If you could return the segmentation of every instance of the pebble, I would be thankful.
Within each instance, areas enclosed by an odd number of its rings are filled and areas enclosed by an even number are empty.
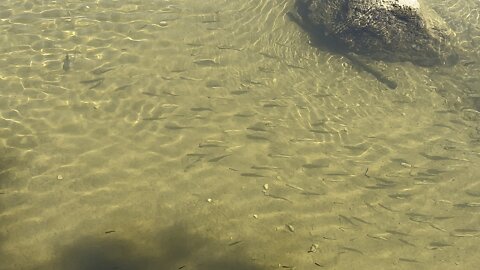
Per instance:
[[[264,184],[263,187],[264,190],[268,190],[269,189],[269,185],[268,184]]]
[[[312,244],[308,252],[309,253],[314,253],[318,251],[318,249],[319,245],[317,244]]]
[[[254,214],[253,217],[253,218],[258,219],[258,215]]]
[[[168,26],[168,22],[166,21],[160,21],[159,24],[160,26],[164,27]]]
[[[211,200],[213,199],[209,198],[208,197],[207,202],[211,203],[213,201]]]
[[[401,165],[404,167],[410,168],[413,166],[410,164],[405,162],[401,162]]]
[[[295,230],[295,229],[292,225],[288,224],[286,224],[287,229],[291,232],[294,232]]]
[[[63,180],[63,176],[61,175],[57,175],[57,180]]]

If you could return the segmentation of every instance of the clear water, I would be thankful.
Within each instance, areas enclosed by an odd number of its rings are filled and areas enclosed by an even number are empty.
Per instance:
[[[438,0],[428,2],[456,33],[461,62],[453,67],[422,68],[408,63],[368,62],[399,84],[394,92],[341,56],[309,46],[307,35],[284,15],[293,8],[293,1],[246,0],[212,1],[177,0],[167,1],[29,1],[7,0],[0,3],[0,241],[0,269],[358,269],[476,269],[479,263],[480,211],[480,50],[480,6],[478,0]],[[66,53],[70,58],[64,69]]]

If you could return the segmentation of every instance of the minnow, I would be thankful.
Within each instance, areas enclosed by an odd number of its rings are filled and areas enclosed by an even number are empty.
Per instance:
[[[197,112],[208,111],[214,111],[210,108],[206,107],[194,107],[189,110]]]
[[[417,263],[420,262],[414,259],[403,258],[399,258],[399,261],[407,262],[412,263]]]
[[[79,83],[85,84],[89,84],[93,83],[104,82],[102,81],[106,78],[101,77],[99,78],[88,80],[79,81],[81,82]]]
[[[149,92],[143,92],[141,93],[148,96],[159,97],[161,96],[155,93]]]
[[[228,154],[224,155],[210,159],[210,160],[207,161],[209,162],[217,162],[227,157],[233,155],[231,154]]]
[[[254,173],[241,173],[241,176],[248,177],[264,177],[266,176]]]
[[[103,74],[107,72],[116,69],[113,67],[107,68],[101,67],[99,67],[95,69],[90,72],[95,75],[99,75]]]
[[[339,215],[337,216],[341,219],[339,220],[342,220],[354,226],[358,226],[358,225],[354,223],[351,219],[343,215]]]
[[[279,169],[279,167],[271,166],[257,166],[253,165],[252,167],[251,165],[251,169],[262,170],[274,170]]]
[[[228,246],[233,246],[241,243],[243,241],[234,241],[236,242],[229,243]]]
[[[249,134],[245,136],[249,139],[256,140],[270,140],[267,138],[262,136],[258,136]]]
[[[292,203],[294,202],[288,199],[287,198],[272,194],[267,194],[266,192],[265,196],[271,197],[271,198],[283,200],[288,202]]]
[[[63,62],[63,67],[62,67],[65,72],[68,72],[70,70],[71,62],[70,57],[69,59],[69,54],[67,53]]]
[[[166,119],[166,117],[148,117],[141,119],[145,121],[150,121],[161,120]]]
[[[202,66],[214,66],[219,64],[214,60],[212,59],[198,59],[200,60],[196,60],[192,63]]]
[[[123,85],[118,87],[113,91],[120,91],[125,89],[131,86],[129,83],[128,85]]]
[[[341,249],[348,251],[355,252],[363,255],[365,254],[361,251],[357,249],[348,247],[341,247]]]

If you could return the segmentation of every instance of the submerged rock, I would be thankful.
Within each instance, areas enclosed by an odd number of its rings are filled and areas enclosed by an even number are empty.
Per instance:
[[[308,24],[312,35],[329,38],[335,42],[336,46],[341,46],[346,50],[371,56],[376,59],[391,61],[409,61],[419,65],[428,66],[440,64],[454,64],[458,58],[451,43],[454,35],[443,20],[432,10],[417,0],[296,0],[297,10],[304,24]]]

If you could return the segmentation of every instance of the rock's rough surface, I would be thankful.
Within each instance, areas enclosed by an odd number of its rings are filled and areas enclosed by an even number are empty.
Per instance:
[[[453,33],[433,10],[429,9],[417,0],[297,0],[297,9],[299,14],[310,29],[315,29],[316,34],[321,34],[331,37],[347,49],[356,53],[367,54],[374,58],[395,61],[410,61],[417,64],[427,66],[439,64],[451,64],[455,62],[457,57],[451,44]]]

